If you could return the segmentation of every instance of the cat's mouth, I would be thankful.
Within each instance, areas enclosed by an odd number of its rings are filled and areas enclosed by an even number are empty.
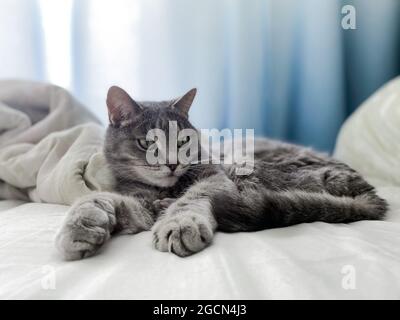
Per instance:
[[[165,175],[167,177],[165,178],[172,179],[178,179],[182,174],[182,172],[172,171],[171,171]]]
[[[149,184],[161,187],[170,187],[172,186],[178,181],[179,175],[177,172],[171,172],[173,171],[168,172],[164,171],[165,172],[161,172],[162,170],[153,169],[148,168],[144,169],[145,168],[136,168],[136,171],[142,178],[144,180]]]
[[[163,176],[162,176],[155,180],[157,180],[157,185],[163,186],[165,187],[169,187],[174,185],[184,173],[186,171],[183,169],[179,169],[181,170],[173,170],[175,171],[170,170],[168,173],[164,173]]]
[[[167,166],[135,166],[135,171],[137,175],[147,183],[151,185],[162,187],[171,187],[177,183],[179,179],[185,172],[187,168],[181,166],[172,170]]]

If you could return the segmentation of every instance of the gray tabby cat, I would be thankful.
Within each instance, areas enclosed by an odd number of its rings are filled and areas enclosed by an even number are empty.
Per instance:
[[[376,195],[374,188],[355,171],[337,160],[302,147],[270,140],[258,140],[255,145],[255,166],[252,174],[245,176],[236,175],[233,166],[209,164],[182,164],[150,165],[146,160],[146,152],[151,144],[145,137],[150,129],[159,128],[168,133],[168,121],[176,121],[179,129],[190,128],[194,129],[188,119],[188,112],[196,93],[194,88],[178,100],[158,102],[135,102],[124,90],[113,86],[108,93],[107,101],[110,123],[106,136],[104,153],[116,181],[116,193],[99,193],[81,198],[72,206],[56,239],[56,243],[64,258],[70,260],[79,259],[93,255],[114,233],[132,234],[152,229],[154,247],[161,251],[168,251],[182,257],[198,252],[210,244],[217,229],[226,232],[251,231],[287,226],[300,223],[319,221],[331,223],[344,223],[366,219],[382,219],[387,209],[386,201]],[[178,147],[195,142],[185,140],[177,142]]]

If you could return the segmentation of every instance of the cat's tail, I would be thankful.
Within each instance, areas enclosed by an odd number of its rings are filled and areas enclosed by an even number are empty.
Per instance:
[[[361,220],[378,220],[383,218],[388,207],[386,201],[378,196],[372,191],[353,197],[344,196],[340,197],[326,193],[308,192],[295,190],[293,191],[266,191],[261,196],[256,194],[238,197],[234,197],[230,195],[225,195],[229,204],[222,208],[216,208],[216,216],[220,230],[228,232],[245,231],[254,231],[269,228],[282,227],[301,223],[319,221],[331,223],[346,223]]]

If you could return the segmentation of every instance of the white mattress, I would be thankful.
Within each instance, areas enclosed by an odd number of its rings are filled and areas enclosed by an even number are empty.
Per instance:
[[[112,239],[99,255],[82,261],[70,262],[62,261],[53,246],[53,237],[63,218],[68,207],[57,205],[0,201],[0,299],[42,299],[47,298],[62,299],[115,299],[119,298],[136,299],[268,299],[287,298],[300,299],[317,298],[321,299],[334,298],[379,298],[400,299],[400,188],[380,188],[380,194],[388,199],[392,207],[387,221],[364,221],[346,225],[342,224],[311,223],[286,228],[250,233],[224,234],[218,233],[212,246],[197,255],[182,259],[171,254],[158,252],[151,247],[151,233],[147,232],[132,236],[118,236]]]

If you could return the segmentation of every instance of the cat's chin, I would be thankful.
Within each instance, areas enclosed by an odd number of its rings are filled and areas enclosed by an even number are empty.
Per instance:
[[[163,188],[170,187],[171,187],[176,184],[179,178],[178,176],[170,176],[170,175],[162,177],[153,177],[146,175],[148,176],[142,176],[143,180],[147,182],[147,184],[159,187],[165,187]]]
[[[159,187],[171,187],[177,183],[178,179],[178,177],[176,176],[167,176],[162,178],[156,179],[153,181],[148,181],[152,184]]]

